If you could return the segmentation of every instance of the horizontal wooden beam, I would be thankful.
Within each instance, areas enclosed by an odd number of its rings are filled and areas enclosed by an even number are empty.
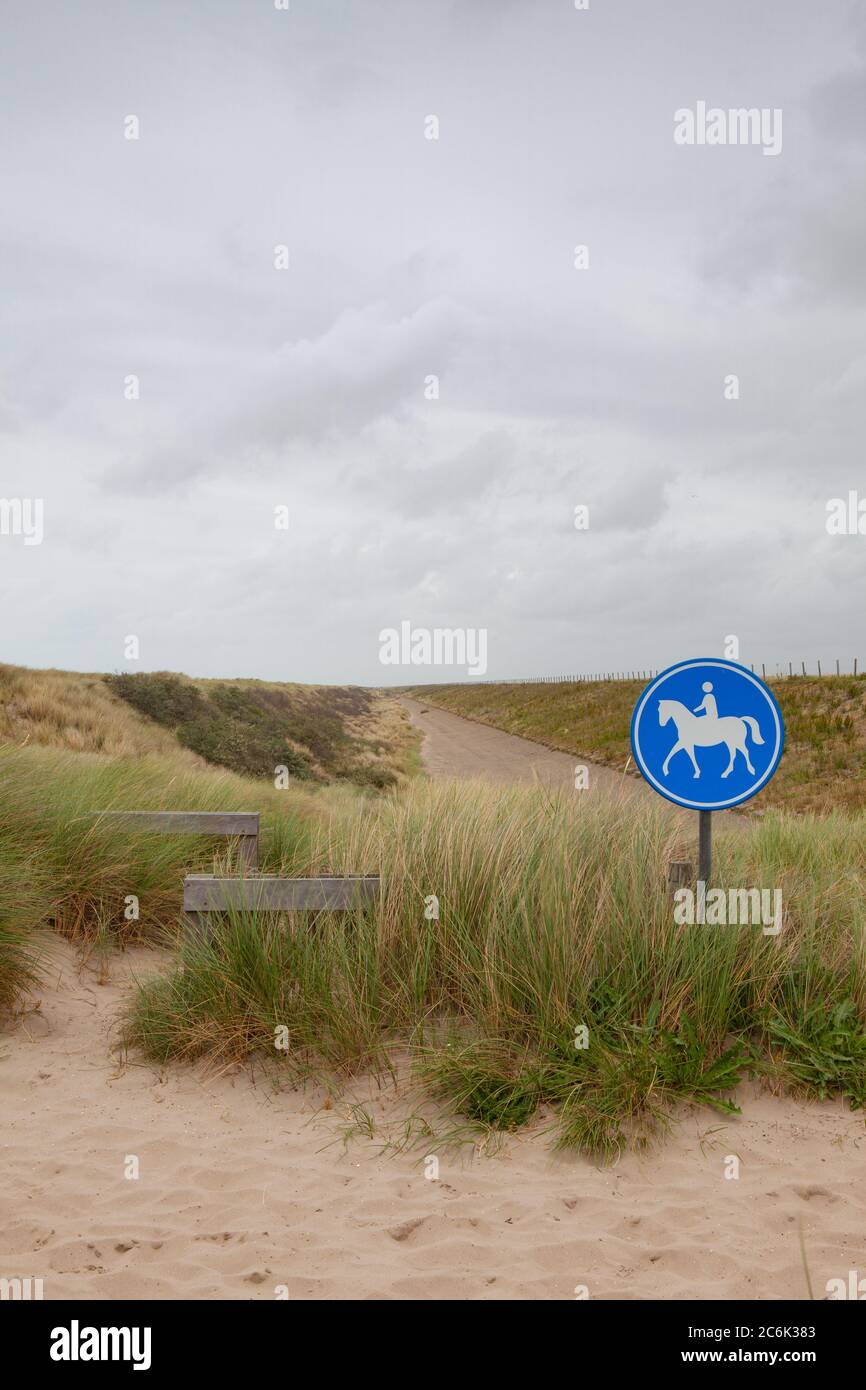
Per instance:
[[[153,832],[203,834],[226,836],[259,836],[259,812],[189,812],[181,811],[159,812],[114,811],[100,813],[101,818],[116,823],[122,823],[127,829]]]
[[[211,876],[187,876],[184,880],[184,911],[190,913],[221,911],[233,908],[257,911],[346,910],[361,906],[374,900],[379,890],[379,876],[328,876],[309,878],[258,877],[254,878],[218,878]]]

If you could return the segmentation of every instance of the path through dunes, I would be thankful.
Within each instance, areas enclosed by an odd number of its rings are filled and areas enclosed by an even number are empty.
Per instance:
[[[408,712],[412,723],[423,735],[422,757],[426,770],[434,777],[476,778],[499,783],[540,781],[547,785],[574,789],[575,765],[582,761],[589,770],[589,790],[601,788],[611,792],[646,794],[648,789],[640,782],[596,764],[590,764],[573,756],[464,718],[409,697],[401,697],[401,702]]]
[[[596,793],[628,798],[632,797],[660,799],[641,778],[623,774],[574,755],[550,749],[542,745],[408,697],[400,697],[412,723],[423,735],[422,758],[425,769],[432,777],[476,778],[494,783],[531,782],[538,781],[547,786],[574,791],[576,765],[588,768],[588,787],[581,795]],[[714,814],[714,830],[741,829],[746,819],[733,810]],[[697,838],[697,813],[671,806],[672,812],[693,827]]]
[[[685,1106],[664,1144],[601,1169],[583,1157],[552,1154],[547,1137],[537,1132],[508,1139],[494,1157],[440,1151],[429,1138],[416,1152],[383,1154],[378,1140],[400,1136],[406,1115],[419,1104],[406,1089],[359,1082],[355,1091],[376,1123],[377,1141],[356,1138],[345,1151],[339,1135],[349,1120],[347,1096],[323,1111],[323,1091],[280,1089],[245,1072],[210,1077],[198,1067],[155,1067],[131,1058],[124,1069],[110,1051],[115,1017],[131,987],[131,977],[161,968],[160,954],[140,949],[112,959],[110,982],[101,985],[68,944],[58,941],[40,1010],[0,1036],[3,1127],[0,1143],[0,1277],[42,1278],[45,1299],[272,1299],[281,1285],[292,1299],[574,1299],[577,1285],[599,1299],[801,1299],[807,1297],[800,1231],[817,1299],[825,1296],[826,1281],[866,1267],[863,1119],[836,1102],[805,1105],[744,1090],[741,1119]],[[740,1156],[740,1178],[725,1180],[726,1155]],[[424,1177],[424,1156],[439,1156],[439,1180]],[[123,1176],[130,1155],[139,1158],[138,1179]]]

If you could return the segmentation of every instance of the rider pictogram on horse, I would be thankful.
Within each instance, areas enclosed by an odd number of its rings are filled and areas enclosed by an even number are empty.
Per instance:
[[[704,695],[699,705],[692,711],[679,701],[667,699],[659,700],[659,724],[663,727],[673,720],[677,731],[677,740],[665,759],[662,769],[663,776],[667,776],[671,759],[678,751],[685,751],[690,758],[694,769],[694,778],[700,778],[700,770],[694,754],[695,747],[709,747],[724,743],[728,748],[729,764],[721,776],[726,779],[733,770],[737,751],[743,754],[749,773],[756,774],[745,743],[750,732],[754,744],[760,745],[764,743],[757,721],[751,715],[719,717],[712,682],[706,681],[701,685]]]

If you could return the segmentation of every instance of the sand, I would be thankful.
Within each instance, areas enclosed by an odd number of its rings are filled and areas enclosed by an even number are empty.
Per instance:
[[[402,1087],[381,1092],[369,1081],[356,1087],[374,1120],[378,1137],[344,1140],[350,1099],[323,1110],[322,1091],[279,1089],[242,1071],[214,1078],[198,1067],[122,1065],[110,1054],[114,1022],[132,981],[165,965],[157,953],[139,949],[117,958],[104,985],[70,946],[56,944],[53,980],[41,993],[41,1007],[0,1038],[3,1124],[0,1151],[0,1277],[42,1278],[45,1298],[326,1299],[573,1299],[579,1286],[597,1299],[771,1299],[807,1297],[800,1233],[818,1298],[828,1279],[866,1271],[866,1147],[863,1120],[836,1103],[806,1104],[743,1090],[744,1115],[731,1119],[704,1108],[685,1107],[665,1144],[602,1169],[580,1156],[554,1156],[543,1133],[507,1139],[497,1155],[439,1150],[432,1140],[411,1153],[383,1154],[381,1144],[419,1104]],[[740,1179],[725,1179],[726,1158],[739,1155]],[[439,1179],[424,1177],[428,1154],[439,1157]],[[139,1178],[123,1176],[130,1154],[138,1158]]]
[[[106,982],[67,943],[54,941],[55,970],[41,993],[41,1006],[0,1037],[0,1277],[42,1279],[45,1298],[306,1299],[802,1299],[808,1296],[801,1241],[816,1297],[824,1298],[827,1280],[866,1275],[866,1136],[863,1119],[837,1103],[803,1103],[741,1087],[742,1116],[730,1118],[703,1107],[682,1107],[665,1142],[604,1168],[576,1155],[555,1156],[541,1128],[506,1139],[497,1153],[447,1149],[431,1139],[411,1151],[386,1150],[414,1111],[444,1129],[447,1119],[413,1093],[405,1080],[382,1091],[370,1078],[333,1102],[316,1086],[302,1091],[243,1070],[215,1077],[199,1066],[158,1068],[112,1054],[118,1015],[137,977],[166,968],[167,957],[141,948],[111,959]],[[478,775],[494,781],[548,779],[573,786],[573,759],[534,744],[423,706],[411,711],[425,729],[424,757],[431,775]],[[624,779],[599,768],[594,790],[616,792]],[[359,1138],[354,1103],[363,1103],[375,1136]],[[438,1178],[425,1177],[428,1156],[438,1160]],[[130,1157],[137,1159],[138,1177],[126,1178]],[[625,780],[634,796],[647,788]]]

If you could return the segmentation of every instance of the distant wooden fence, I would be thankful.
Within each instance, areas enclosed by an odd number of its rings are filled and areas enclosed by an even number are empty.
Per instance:
[[[571,674],[538,676],[525,678],[491,678],[481,681],[474,678],[466,684],[515,685],[581,683],[623,681],[648,681],[658,676],[659,670],[644,670],[618,671],[589,674]],[[808,671],[806,662],[794,663],[789,661],[786,672],[783,663],[771,664],[769,671],[765,663],[759,664],[762,679],[808,678],[814,674]],[[842,671],[840,660],[835,659],[835,670],[823,671],[821,662],[817,661],[817,676],[858,674],[858,659],[854,657],[852,671]],[[427,683],[432,690],[438,685],[452,685],[456,682]],[[751,672],[756,673],[756,663],[750,663]]]
[[[134,831],[219,836],[238,839],[242,858],[248,868],[257,868],[259,863],[259,812],[140,812],[101,812],[101,818]]]
[[[206,915],[227,911],[231,909],[268,912],[311,911],[345,911],[364,906],[375,900],[379,892],[380,878],[372,875],[342,876],[324,876],[308,878],[253,877],[247,878],[220,878],[202,875],[192,875],[184,878],[184,913],[203,935],[210,934]]]

